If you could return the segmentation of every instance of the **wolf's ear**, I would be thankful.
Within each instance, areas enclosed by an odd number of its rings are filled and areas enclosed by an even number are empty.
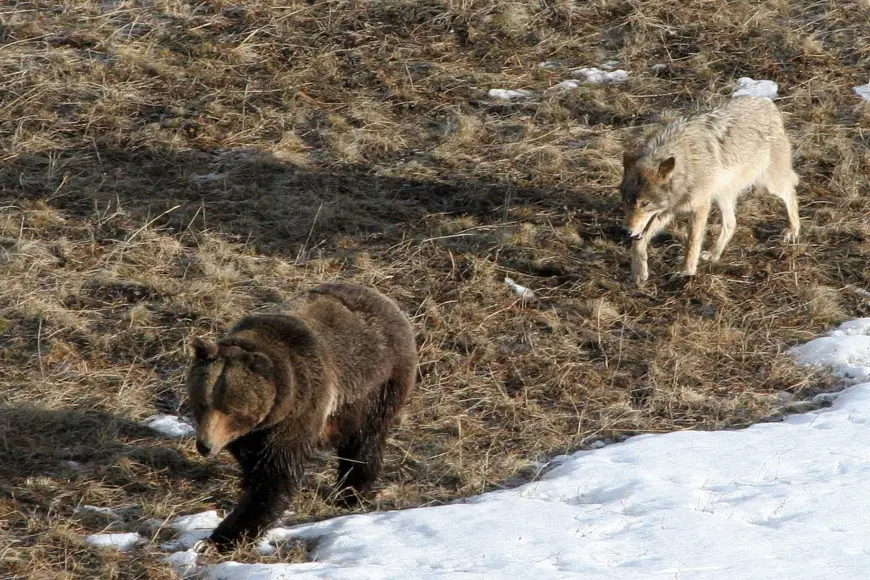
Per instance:
[[[675,164],[675,158],[672,156],[667,159],[661,162],[658,169],[658,174],[659,178],[663,179],[667,177],[673,171]]]
[[[217,356],[219,347],[215,342],[207,341],[199,337],[195,337],[190,343],[193,355],[196,359],[203,360],[214,360]]]
[[[624,169],[628,169],[634,165],[640,157],[639,153],[626,150],[623,154],[623,163]]]
[[[273,368],[273,364],[270,358],[265,354],[258,352],[251,352],[246,357],[246,363],[249,369],[262,375],[267,375],[271,374]]]

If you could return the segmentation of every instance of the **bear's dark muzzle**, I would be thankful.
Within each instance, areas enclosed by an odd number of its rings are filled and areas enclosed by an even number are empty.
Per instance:
[[[212,451],[212,447],[201,440],[197,438],[196,445],[196,449],[202,456],[206,457],[210,456]]]

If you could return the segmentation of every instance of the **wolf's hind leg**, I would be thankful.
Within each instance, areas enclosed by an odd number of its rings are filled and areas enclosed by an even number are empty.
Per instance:
[[[721,229],[718,237],[711,251],[703,251],[700,256],[702,260],[706,261],[715,262],[719,260],[725,248],[732,238],[736,228],[735,206],[734,201],[728,200],[720,200],[717,204],[720,210],[721,218]]]
[[[798,211],[798,202],[796,194],[796,187],[800,179],[792,168],[790,146],[787,140],[783,139],[774,144],[771,154],[771,164],[760,185],[765,188],[767,192],[779,198],[783,203],[787,211],[789,226],[784,233],[784,238],[787,243],[796,242],[799,236],[801,226]]]

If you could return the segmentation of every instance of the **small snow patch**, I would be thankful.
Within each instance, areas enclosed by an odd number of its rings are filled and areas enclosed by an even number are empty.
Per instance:
[[[853,91],[862,99],[866,101],[870,101],[870,83],[858,86],[853,88]]]
[[[197,553],[191,550],[185,551],[178,551],[166,556],[165,560],[175,568],[182,577],[185,577],[197,569]]]
[[[778,93],[778,87],[775,82],[768,80],[754,80],[748,77],[742,77],[737,80],[737,84],[735,89],[732,93],[732,97],[750,96],[767,98],[772,99],[776,97]]]
[[[835,376],[856,380],[864,380],[870,377],[870,317],[846,322],[836,329],[829,332],[827,336],[817,338],[791,349],[789,353],[796,358],[799,363],[809,365],[816,365],[835,368]]]
[[[545,61],[540,63],[539,62],[538,67],[544,69],[555,69],[559,67],[560,66],[558,62],[554,61]]]
[[[578,89],[580,82],[573,80],[565,80],[549,88],[548,91],[556,91],[561,90]]]
[[[124,552],[133,550],[137,545],[145,541],[139,534],[135,533],[121,533],[93,534],[85,537],[85,541],[90,545],[103,548],[113,548],[119,551]]]
[[[582,79],[586,83],[598,84],[621,83],[628,80],[628,74],[625,70],[619,69],[610,71],[604,70],[595,67],[579,68],[570,72],[573,77]]]
[[[145,425],[158,432],[169,437],[187,437],[193,435],[196,430],[192,425],[182,418],[172,415],[156,415],[148,418],[144,421]]]
[[[516,283],[512,278],[506,277],[504,281],[511,288],[525,301],[534,300],[535,296],[534,292],[530,289],[520,285]]]
[[[191,548],[199,541],[208,537],[215,528],[219,525],[222,520],[214,509],[202,513],[183,516],[177,518],[168,524],[168,527],[178,532],[180,536],[175,540],[161,545],[161,549],[168,551],[186,550]]]
[[[829,336],[845,336],[870,335],[870,318],[861,318],[842,323],[838,328],[829,332]]]
[[[288,528],[278,527],[270,529],[264,534],[263,538],[258,541],[256,549],[260,553],[264,555],[269,555],[274,554],[277,550],[277,545],[285,542],[293,538],[292,530]]]
[[[521,100],[530,98],[534,96],[534,93],[530,91],[521,89],[491,89],[488,93],[489,97],[504,100]]]

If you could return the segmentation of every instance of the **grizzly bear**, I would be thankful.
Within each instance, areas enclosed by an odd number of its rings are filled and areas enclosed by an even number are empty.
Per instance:
[[[338,500],[348,507],[373,496],[373,485],[381,469],[387,434],[396,416],[415,386],[418,360],[414,334],[410,322],[394,301],[374,289],[346,283],[329,283],[315,287],[297,298],[289,310],[268,314],[255,314],[244,317],[217,343],[194,338],[192,358],[187,377],[187,389],[197,425],[197,451],[210,458],[226,447],[242,468],[242,494],[238,504],[208,538],[220,550],[241,540],[255,537],[274,522],[286,510],[302,476],[304,463],[316,446],[333,445],[338,455]]]

